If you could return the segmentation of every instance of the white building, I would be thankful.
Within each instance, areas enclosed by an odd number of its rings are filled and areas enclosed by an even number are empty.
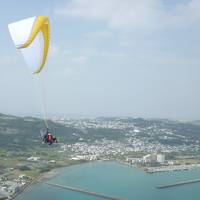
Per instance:
[[[165,155],[163,154],[157,154],[157,162],[160,163],[164,163],[165,161]]]
[[[26,161],[37,161],[41,158],[39,157],[30,157],[26,159],[28,160]]]
[[[174,161],[168,161],[168,165],[174,165]]]
[[[144,156],[143,155],[143,160],[145,163],[156,162],[157,160],[156,154],[148,154]]]

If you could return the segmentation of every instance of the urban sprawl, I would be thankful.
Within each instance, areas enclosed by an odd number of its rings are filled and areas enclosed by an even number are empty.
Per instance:
[[[50,157],[48,154],[42,155],[38,155],[30,154],[21,158],[23,165],[28,170],[17,170],[14,177],[10,175],[16,170],[14,166],[2,170],[0,176],[0,196],[10,198],[33,179],[34,175],[30,175],[25,172],[48,166],[54,166],[51,168],[56,168],[57,164],[65,167],[65,161],[74,163],[79,162],[83,162],[112,160],[121,162],[141,169],[149,173],[169,171],[192,169],[200,167],[199,146],[200,141],[186,134],[189,129],[185,131],[182,127],[184,123],[174,122],[173,123],[163,120],[146,120],[138,118],[134,119],[135,118],[108,118],[86,119],[71,119],[54,117],[52,121],[74,129],[73,136],[76,140],[72,142],[68,141],[65,143],[61,142],[53,148]],[[52,153],[54,152],[56,156]]]

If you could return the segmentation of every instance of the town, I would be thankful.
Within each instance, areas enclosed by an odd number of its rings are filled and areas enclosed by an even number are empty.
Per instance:
[[[199,138],[190,136],[188,132],[193,130],[190,124],[165,120],[147,120],[140,118],[108,118],[86,119],[71,119],[55,117],[51,119],[54,123],[63,125],[72,129],[73,141],[66,140],[61,142],[50,149],[41,147],[24,152],[18,152],[2,153],[4,161],[5,167],[0,169],[0,197],[5,198],[12,199],[15,194],[21,191],[36,177],[55,168],[68,166],[74,164],[95,161],[117,161],[140,169],[149,173],[164,172],[178,170],[187,170],[196,168],[200,168],[199,147]],[[15,157],[15,163],[10,161]]]

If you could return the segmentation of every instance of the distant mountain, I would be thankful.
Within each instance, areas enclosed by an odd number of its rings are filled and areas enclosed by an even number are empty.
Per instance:
[[[195,125],[199,125],[200,127],[200,120],[195,120],[190,122],[188,122]]]
[[[125,118],[114,117],[110,118],[100,117],[93,120],[88,119],[74,120],[70,120],[72,121],[65,126],[63,121],[58,123],[51,121],[48,122],[50,130],[59,140],[61,142],[70,144],[78,142],[85,142],[92,143],[97,140],[101,141],[103,139],[119,141],[123,141],[128,138],[145,138],[149,141],[170,145],[191,144],[197,141],[200,141],[200,125],[195,121],[194,123],[188,122],[173,121],[165,119],[154,119],[132,118],[131,117]],[[37,147],[45,147],[41,143],[40,132],[46,130],[42,119],[30,117],[20,117],[9,115],[0,114],[0,148],[3,148],[7,150],[16,151],[24,150]]]
[[[147,136],[149,132],[150,134],[151,132],[154,137],[155,140],[157,136],[154,136],[154,134],[160,134],[162,129],[166,131],[162,132],[163,135],[164,133],[165,132],[169,132],[173,133],[173,137],[178,136],[182,136],[186,137],[191,140],[199,140],[200,142],[200,119],[199,121],[187,122],[176,121],[165,119],[152,119],[134,118],[130,118],[132,117],[126,118],[122,118],[114,117],[110,118],[100,117],[102,118],[97,118],[97,120],[104,121],[109,122],[107,121],[113,122],[117,122],[119,121],[123,123],[128,123],[144,130],[137,135],[142,135]],[[176,142],[179,143],[180,141],[181,140],[176,138]],[[173,143],[173,140],[170,140],[170,142]],[[167,142],[167,140],[163,141],[161,142]]]

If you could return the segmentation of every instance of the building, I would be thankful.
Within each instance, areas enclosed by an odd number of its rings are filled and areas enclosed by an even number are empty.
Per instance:
[[[37,161],[41,158],[39,157],[30,157],[26,159],[28,160],[26,161],[34,161],[32,162]]]
[[[165,155],[163,154],[157,154],[157,162],[160,163],[164,163],[165,161]]]
[[[148,154],[144,156],[143,157],[143,161],[146,163],[156,162],[157,161],[157,157],[156,154]]]

